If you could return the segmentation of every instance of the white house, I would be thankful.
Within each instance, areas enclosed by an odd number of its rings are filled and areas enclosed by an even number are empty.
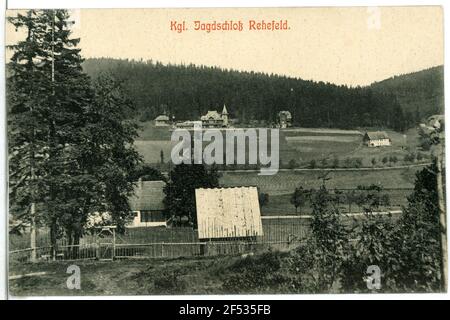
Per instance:
[[[164,181],[142,181],[140,180],[135,190],[135,194],[129,200],[131,208],[135,214],[132,223],[126,227],[144,227],[167,226],[164,212],[164,206],[163,201],[165,196],[163,190],[165,183]]]
[[[364,144],[368,146],[369,147],[373,147],[390,146],[391,144],[391,140],[388,135],[385,131],[375,131],[373,132],[368,132],[364,135],[363,140]]]
[[[169,126],[170,122],[170,120],[168,116],[166,115],[160,115],[156,118],[155,119],[155,126]]]

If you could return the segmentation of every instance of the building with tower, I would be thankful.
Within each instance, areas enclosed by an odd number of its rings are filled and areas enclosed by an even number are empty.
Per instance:
[[[229,115],[226,107],[225,104],[221,113],[220,113],[214,110],[212,111],[208,111],[205,115],[201,116],[202,127],[205,128],[224,128],[229,127]]]

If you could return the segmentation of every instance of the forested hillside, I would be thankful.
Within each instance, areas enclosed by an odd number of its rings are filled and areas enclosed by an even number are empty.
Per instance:
[[[396,96],[403,110],[406,114],[411,113],[415,119],[425,118],[434,114],[442,114],[444,111],[444,71],[443,66],[439,66],[408,74],[393,77],[380,82],[375,83],[371,86],[375,92],[382,92],[392,94]]]
[[[198,119],[200,115],[211,109],[220,110],[225,102],[232,118],[237,118],[242,123],[247,123],[252,120],[263,120],[268,123],[275,122],[279,110],[291,110],[294,125],[306,127],[333,127],[337,128],[374,127],[384,127],[403,130],[419,121],[412,112],[403,112],[394,90],[382,90],[380,86],[373,91],[371,87],[359,88],[352,88],[320,82],[308,81],[283,76],[249,72],[242,72],[211,67],[188,65],[166,65],[149,61],[140,61],[100,58],[85,60],[83,68],[93,77],[104,71],[108,71],[125,82],[125,86],[137,108],[137,112],[129,116],[138,116],[142,121],[151,120],[163,112],[168,113],[177,120]]]

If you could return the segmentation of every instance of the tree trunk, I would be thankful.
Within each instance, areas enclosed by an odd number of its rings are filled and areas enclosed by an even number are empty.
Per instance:
[[[444,194],[443,182],[442,173],[442,157],[441,152],[437,152],[436,160],[437,166],[437,171],[436,176],[437,186],[438,204],[440,220],[440,227],[441,261],[441,279],[442,291],[446,292],[447,290],[448,271],[447,248],[446,220],[446,216]]]

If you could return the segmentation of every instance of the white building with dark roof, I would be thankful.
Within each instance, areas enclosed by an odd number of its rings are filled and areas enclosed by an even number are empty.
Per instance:
[[[372,132],[368,132],[364,135],[363,140],[364,144],[368,146],[369,147],[373,147],[390,146],[391,144],[391,140],[388,135],[385,131],[374,131]]]
[[[166,115],[159,115],[159,116],[155,118],[155,126],[169,126],[170,124],[170,120],[168,116]]]

